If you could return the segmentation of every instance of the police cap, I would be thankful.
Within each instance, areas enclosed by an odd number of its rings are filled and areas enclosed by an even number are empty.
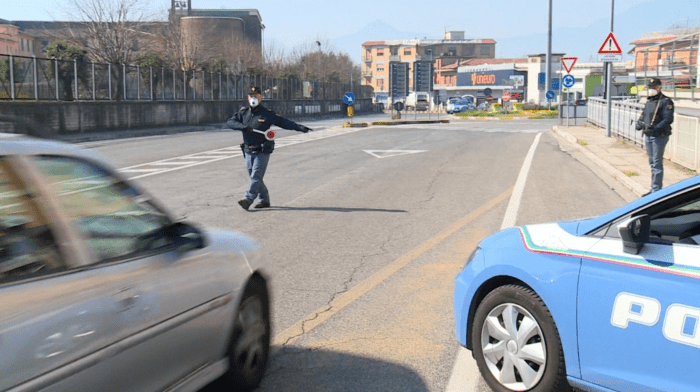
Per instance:
[[[648,81],[647,86],[661,86],[661,80],[657,78],[652,78]]]
[[[256,95],[261,94],[261,91],[259,87],[253,86],[250,90],[248,94],[249,95]]]

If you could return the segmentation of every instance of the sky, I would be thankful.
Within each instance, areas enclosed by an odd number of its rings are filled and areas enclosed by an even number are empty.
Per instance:
[[[246,2],[225,0],[192,0],[193,9],[258,9],[265,25],[264,40],[289,48],[311,44],[318,40],[332,44],[334,39],[356,33],[371,22],[379,20],[402,32],[417,32],[430,39],[439,39],[446,30],[465,31],[466,38],[491,38],[506,41],[510,38],[547,33],[549,1],[543,0],[450,1],[440,2],[441,6],[428,5],[436,2],[408,0],[395,1],[355,0],[344,2],[333,0],[280,1],[272,0]],[[631,15],[634,10],[657,5],[658,12],[646,12],[635,17],[634,26],[649,32],[666,29],[674,21],[687,23],[693,26],[700,26],[700,0],[552,0],[552,29],[561,32],[555,39],[569,51],[576,51],[565,43],[581,41],[581,34],[592,36],[585,39],[603,42],[608,33],[613,2],[615,15]],[[95,1],[91,0],[0,0],[4,3],[0,10],[0,18],[8,20],[70,20],[65,11],[73,1]],[[143,0],[155,14],[165,17],[170,6],[170,0]],[[616,31],[616,36],[622,35],[621,41],[629,42],[640,37],[636,31],[625,37],[625,31]],[[614,21],[613,25],[624,29],[631,21]],[[362,42],[358,42],[356,51],[349,54],[359,56]],[[546,52],[546,40],[539,51]],[[588,31],[593,26],[602,31]],[[497,43],[497,57],[502,57]]]

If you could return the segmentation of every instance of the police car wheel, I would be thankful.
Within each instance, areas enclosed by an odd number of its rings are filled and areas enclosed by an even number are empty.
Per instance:
[[[266,371],[269,353],[270,339],[271,332],[269,310],[269,296],[264,282],[260,279],[252,278],[245,290],[235,320],[230,344],[228,349],[229,369],[220,381],[233,390],[242,391],[251,391],[259,385]]]
[[[541,298],[530,289],[517,285],[506,285],[498,288],[486,295],[476,311],[474,318],[471,336],[474,355],[483,378],[492,389],[499,392],[516,391],[547,392],[572,390],[567,382],[563,352],[558,332],[553,319]]]

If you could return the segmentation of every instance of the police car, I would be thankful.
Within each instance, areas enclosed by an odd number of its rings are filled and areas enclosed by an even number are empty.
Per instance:
[[[700,175],[647,196],[599,217],[571,222],[531,225],[503,230],[481,241],[456,279],[454,295],[456,334],[460,344],[471,350],[485,381],[495,391],[548,391],[568,390],[573,387],[589,391],[700,391],[697,373],[700,353]]]

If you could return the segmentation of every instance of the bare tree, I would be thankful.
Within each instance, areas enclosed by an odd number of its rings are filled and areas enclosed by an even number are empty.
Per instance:
[[[95,61],[113,64],[129,64],[135,59],[135,55],[139,48],[139,42],[157,43],[157,35],[148,31],[153,29],[153,25],[148,26],[147,0],[66,0],[64,11],[70,18],[80,22],[67,24],[67,38],[71,43],[85,47],[89,56]],[[119,86],[123,76],[118,67],[113,67],[112,74]],[[122,98],[120,89],[116,89],[116,99]]]
[[[238,74],[263,74],[263,55],[259,44],[237,35],[233,35],[221,40],[221,56],[229,64],[229,68]]]

